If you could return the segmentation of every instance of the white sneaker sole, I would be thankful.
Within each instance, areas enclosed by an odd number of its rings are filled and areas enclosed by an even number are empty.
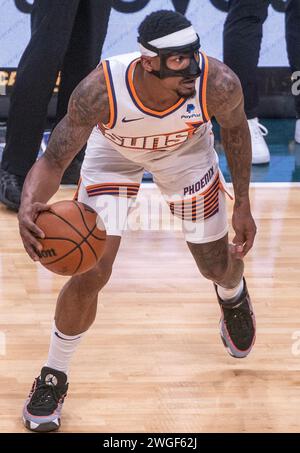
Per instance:
[[[37,432],[50,432],[56,430],[60,427],[60,419],[58,418],[53,420],[49,422],[39,424],[30,420],[24,418],[23,416],[23,421],[26,428],[32,431]]]
[[[264,164],[268,164],[270,161],[270,156],[266,157],[256,157],[252,159],[252,164],[255,165]]]

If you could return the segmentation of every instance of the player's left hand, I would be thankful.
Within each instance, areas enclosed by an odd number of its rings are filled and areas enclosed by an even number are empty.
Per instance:
[[[235,233],[235,237],[233,239],[233,247],[231,247],[231,252],[239,259],[243,259],[244,257],[253,246],[254,240],[256,233],[257,228],[254,220],[251,213],[250,206],[248,205],[240,205],[234,207],[232,219],[232,225]]]

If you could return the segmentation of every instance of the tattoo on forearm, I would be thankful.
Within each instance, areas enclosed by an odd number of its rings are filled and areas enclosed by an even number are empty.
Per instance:
[[[66,116],[55,128],[52,134],[47,149],[43,157],[59,168],[64,167],[70,161],[71,161],[84,145],[92,129],[92,128],[76,128]]]
[[[108,122],[109,114],[108,100],[105,80],[103,72],[101,68],[97,68],[85,79],[78,85],[72,94],[69,102],[68,113],[56,127],[52,134],[44,156],[47,159],[54,165],[61,169],[65,167],[75,156],[85,144],[93,128],[99,121],[104,122]]]
[[[240,205],[242,198],[248,197],[251,169],[251,148],[250,137],[246,119],[242,124],[233,128],[225,129],[221,129],[222,142],[226,155],[232,178],[235,194],[235,203],[237,207]]]
[[[246,117],[244,111],[243,96],[241,86],[238,78],[228,67],[214,58],[209,58],[209,72],[207,92],[207,100],[210,116],[215,116],[221,127],[221,136],[232,178],[236,200],[235,202],[236,206],[240,205],[242,199],[248,196],[251,168],[251,142],[249,130]]]

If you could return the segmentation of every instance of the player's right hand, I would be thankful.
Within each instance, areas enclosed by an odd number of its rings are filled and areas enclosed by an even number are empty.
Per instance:
[[[38,238],[44,238],[44,233],[35,223],[36,220],[39,213],[50,209],[50,205],[45,204],[37,202],[31,204],[21,205],[18,215],[19,226],[19,230],[23,243],[25,249],[30,257],[35,261],[39,260],[38,252],[41,252],[43,248],[41,243],[38,240]]]

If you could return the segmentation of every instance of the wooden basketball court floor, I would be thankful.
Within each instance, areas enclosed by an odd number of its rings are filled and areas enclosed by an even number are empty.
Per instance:
[[[124,236],[111,280],[100,295],[97,320],[82,342],[72,362],[69,394],[65,402],[61,432],[300,432],[300,269],[299,262],[300,240],[300,189],[298,185],[286,184],[256,185],[251,187],[252,206],[258,229],[255,247],[246,259],[246,275],[257,317],[257,342],[250,356],[241,360],[231,358],[224,349],[218,334],[219,310],[212,285],[200,275],[180,232],[156,231],[127,232]],[[66,279],[52,274],[30,260],[24,252],[19,236],[16,215],[0,206],[0,432],[25,432],[20,415],[24,399],[47,356],[49,336],[57,293]],[[62,188],[54,199],[70,199],[74,191]],[[157,189],[145,188],[141,192],[147,196],[155,194]],[[232,207],[228,203],[228,215]]]

